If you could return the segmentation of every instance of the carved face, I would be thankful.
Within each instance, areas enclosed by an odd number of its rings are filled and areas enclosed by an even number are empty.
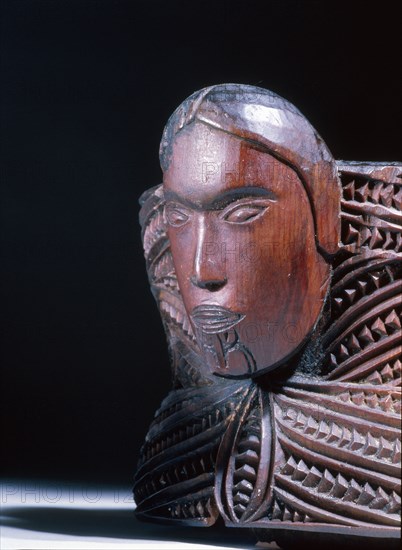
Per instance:
[[[313,328],[321,311],[329,280],[329,267],[316,249],[313,216],[305,188],[294,170],[269,154],[259,146],[196,121],[181,131],[175,138],[170,165],[164,175],[165,210],[173,259],[183,300],[205,360],[213,372],[225,376],[250,376],[273,370],[299,349]]]

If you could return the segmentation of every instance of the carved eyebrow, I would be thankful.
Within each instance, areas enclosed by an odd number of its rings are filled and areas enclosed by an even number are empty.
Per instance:
[[[252,186],[246,186],[226,191],[220,194],[211,201],[204,203],[195,203],[188,199],[172,191],[168,191],[164,192],[166,202],[167,201],[173,201],[181,204],[195,210],[218,210],[224,208],[234,201],[245,198],[254,198],[258,197],[276,200],[276,195],[271,191],[265,188]]]

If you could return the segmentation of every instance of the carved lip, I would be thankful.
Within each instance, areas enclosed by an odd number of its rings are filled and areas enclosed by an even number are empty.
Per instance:
[[[234,312],[220,306],[204,304],[205,305],[196,306],[192,312],[191,317],[195,326],[200,329],[206,334],[215,334],[227,331],[228,330],[240,322],[246,315]]]

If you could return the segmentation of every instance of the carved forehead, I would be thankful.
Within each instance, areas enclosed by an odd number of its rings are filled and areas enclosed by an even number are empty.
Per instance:
[[[238,137],[263,146],[275,157],[293,168],[299,176],[308,195],[314,219],[317,243],[328,253],[335,253],[338,249],[340,234],[340,185],[336,163],[324,142],[304,116],[289,102],[270,91],[251,86],[231,84],[225,84],[207,88],[196,92],[182,103],[169,119],[164,131],[160,148],[160,159],[163,172],[167,170],[171,161],[175,136],[195,120],[199,121]]]
[[[294,170],[277,159],[259,145],[240,138],[231,134],[217,130],[206,124],[195,121],[183,129],[180,133],[175,136],[170,164],[164,174],[164,185],[165,191],[172,192],[183,199],[183,202],[189,201],[201,206],[214,200],[217,196],[233,191],[249,190],[250,195],[259,189],[280,198],[289,194],[306,194],[304,187]]]

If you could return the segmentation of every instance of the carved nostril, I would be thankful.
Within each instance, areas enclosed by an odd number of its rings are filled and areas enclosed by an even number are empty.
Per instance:
[[[194,285],[200,288],[208,290],[210,292],[215,292],[221,289],[227,283],[227,279],[215,280],[211,280],[203,281],[194,276],[193,275],[190,279],[193,285]]]
[[[226,278],[225,280],[215,281],[209,281],[205,283],[204,284],[205,289],[206,289],[211,292],[214,292],[220,290],[226,283]]]

